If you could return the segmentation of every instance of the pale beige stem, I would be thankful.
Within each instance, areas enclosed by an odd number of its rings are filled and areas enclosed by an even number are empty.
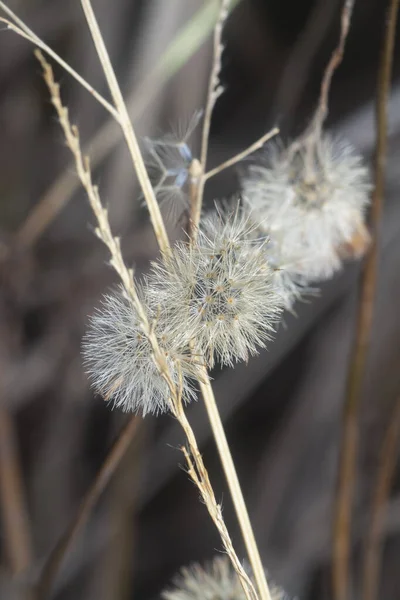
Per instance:
[[[205,370],[203,379],[200,383],[200,387],[216,443],[238,519],[259,593],[262,600],[271,600],[271,596],[262,562],[255,538],[235,467],[227,440],[214,395],[208,375]]]
[[[52,57],[59,65],[82,85],[118,122],[120,120],[116,109],[80,75],[42,40],[9,8],[0,0],[0,7],[7,15],[13,19],[14,23],[4,18],[0,18],[0,22],[4,23],[12,31],[35,45],[48,55]]]
[[[221,59],[223,50],[223,46],[221,42],[223,27],[229,12],[231,0],[220,0],[220,6],[218,18],[214,29],[213,46],[213,58],[207,94],[207,97],[202,130],[200,158],[201,171],[204,174],[206,170],[207,157],[212,115],[215,103],[222,90],[219,84],[219,76],[221,68]],[[191,213],[192,230],[195,236],[200,220],[204,192],[205,180],[204,175],[199,178],[196,201],[192,204]]]
[[[92,8],[90,0],[81,0],[82,5],[94,43],[112,96],[119,115],[119,121],[131,155],[133,164],[144,196],[147,204],[154,231],[161,251],[167,256],[170,252],[169,241],[158,203],[146,169],[140,149],[122,93],[114,71],[98,24]]]
[[[226,551],[241,581],[247,600],[259,600],[251,582],[234,550],[227,528],[223,520],[221,507],[217,502],[194,435],[183,409],[181,399],[181,389],[178,389],[170,373],[167,359],[164,352],[159,347],[157,338],[154,332],[154,325],[150,322],[138,295],[132,271],[125,265],[121,251],[119,239],[113,236],[108,219],[107,210],[103,208],[97,187],[93,185],[88,158],[82,155],[77,127],[70,125],[68,111],[62,104],[58,85],[55,81],[51,67],[38,50],[36,54],[43,67],[44,77],[50,91],[53,104],[57,111],[67,144],[74,156],[78,176],[88,195],[88,199],[98,224],[96,232],[99,237],[108,248],[111,255],[111,264],[120,277],[126,292],[135,307],[143,330],[152,348],[154,361],[161,375],[165,379],[171,394],[171,410],[178,419],[187,437],[191,453],[195,462],[193,466],[190,456],[186,453],[190,475],[197,486],[211,517],[219,532]]]
[[[196,441],[195,435],[187,418],[182,405],[179,393],[175,398],[171,399],[171,411],[177,419],[185,433],[189,445],[190,455],[184,446],[181,449],[184,454],[187,464],[189,474],[197,487],[212,519],[219,533],[225,549],[238,576],[247,600],[257,600],[258,596],[234,549],[228,530],[223,519],[221,507],[217,502],[215,496],[209,477]]]
[[[226,169],[236,164],[245,158],[259,149],[270,139],[279,133],[279,128],[275,127],[272,130],[265,134],[255,142],[241,152],[207,172],[203,176],[204,180],[207,180],[221,172]]]

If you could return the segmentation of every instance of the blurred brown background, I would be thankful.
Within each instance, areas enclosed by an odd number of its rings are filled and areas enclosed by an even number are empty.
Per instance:
[[[126,418],[92,395],[81,364],[80,346],[89,313],[116,278],[106,263],[106,253],[92,232],[92,217],[80,188],[44,229],[48,207],[36,222],[26,220],[62,172],[75,173],[30,45],[10,32],[0,31],[0,406],[14,418],[35,555],[28,576],[34,578],[75,512]],[[320,294],[296,306],[296,315],[287,315],[268,351],[233,370],[215,370],[215,389],[265,562],[272,577],[290,593],[306,600],[330,599],[330,541],[341,406],[353,329],[359,265],[351,264],[333,280],[321,286]],[[138,436],[59,573],[53,597],[59,600],[119,600],[155,598],[179,566],[211,557],[221,544],[197,493],[178,463],[182,463],[179,428],[170,417],[146,418]],[[241,0],[226,25],[222,76],[225,92],[217,104],[213,118],[209,164],[213,165],[243,149],[276,123],[289,138],[301,132],[315,107],[321,75],[338,35],[340,4],[339,0]],[[203,105],[210,63],[210,36],[176,74],[159,73],[150,86],[143,85],[176,33],[207,2],[192,0],[92,0],[124,92],[132,98],[134,121],[140,136],[157,136],[186,121]],[[395,54],[385,215],[383,223],[377,302],[363,405],[362,439],[354,525],[354,599],[359,598],[358,579],[379,449],[396,398],[400,393],[400,206],[398,201],[400,144],[399,44]],[[373,102],[386,3],[381,0],[358,0],[344,61],[334,79],[328,127],[348,138],[370,161],[374,144]],[[119,142],[94,171],[104,201],[109,205],[113,230],[122,236],[125,258],[142,273],[157,250],[124,144]],[[78,0],[14,0],[10,5],[43,38],[105,95],[107,91]],[[389,505],[380,599],[392,600],[400,596],[398,558],[400,551],[400,481],[397,477]],[[91,141],[107,119],[104,109],[57,67],[64,97],[86,143]],[[237,547],[241,540],[201,402],[188,410]],[[207,202],[238,191],[237,173],[233,169],[211,181],[206,191]],[[14,597],[7,569],[4,518],[1,531],[0,598]],[[49,202],[57,202],[59,191],[52,189]],[[170,222],[171,236],[178,235],[178,226]]]

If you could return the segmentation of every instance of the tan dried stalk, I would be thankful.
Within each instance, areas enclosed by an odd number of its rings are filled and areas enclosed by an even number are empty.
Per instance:
[[[204,368],[203,380],[200,383],[200,387],[208,415],[213,434],[224,471],[237,517],[243,537],[256,584],[261,600],[272,600],[265,572],[253,530],[236,470],[218,408],[208,375]]]
[[[214,29],[213,46],[213,55],[212,66],[210,74],[202,131],[199,167],[200,167],[196,183],[196,192],[192,199],[191,212],[192,233],[195,235],[200,221],[205,183],[204,175],[206,168],[211,120],[215,103],[222,91],[219,80],[221,65],[221,59],[223,51],[223,46],[221,41],[223,28],[229,12],[229,8],[231,0],[220,0],[220,6],[219,15]]]
[[[127,104],[129,112],[133,121],[143,113],[151,98],[155,97],[165,84],[186,62],[198,49],[212,30],[218,9],[218,0],[213,0],[201,6],[188,23],[184,24],[163,52],[157,63],[128,97]],[[81,184],[73,169],[67,167],[53,182],[28,215],[16,234],[16,240],[20,248],[26,249],[34,244],[70,200]],[[92,169],[104,160],[121,139],[122,132],[114,117],[107,120],[84,146],[84,153],[90,150]],[[231,9],[237,4],[239,0],[232,0]]]
[[[245,543],[260,595],[261,600],[267,600],[271,598],[264,570],[232,458],[207,373],[205,371],[205,379],[200,384],[221,459]],[[112,95],[121,119],[121,123],[139,178],[139,170],[143,169],[151,193],[147,194],[142,186],[143,191],[151,216],[156,210],[163,226],[161,214],[157,203],[129,117],[128,112],[107,52],[90,0],[80,0]],[[222,30],[229,11],[230,0],[221,0],[219,16],[214,31],[214,56],[210,79],[204,119],[200,161],[194,161],[192,167],[192,189],[196,189],[194,208],[196,213],[192,219],[192,236],[196,235],[197,228],[200,217],[204,187],[206,179],[204,173],[206,164],[211,118],[216,99],[220,93],[219,78],[223,48],[221,42]],[[214,174],[235,163],[251,152],[261,147],[264,142],[277,132],[277,130],[263,137],[246,151],[241,153],[215,170]],[[162,237],[157,231],[157,224],[152,220],[162,253],[166,256],[170,251],[169,245],[165,245]],[[226,543],[227,530],[224,534],[220,531],[224,544]],[[220,520],[210,513],[217,526]],[[242,579],[243,574],[237,570],[238,566],[233,565]],[[210,505],[215,505],[215,497]],[[198,171],[193,174],[193,167]]]
[[[328,115],[328,100],[332,79],[335,72],[341,63],[343,58],[346,43],[350,28],[352,15],[354,7],[355,0],[344,0],[341,16],[341,23],[339,41],[333,52],[326,68],[322,79],[318,104],[317,108],[310,125],[303,134],[289,147],[289,153],[293,154],[304,144],[306,151],[306,157],[312,165],[315,153],[321,137],[323,126]]]
[[[59,65],[82,85],[118,122],[120,117],[114,107],[65,61],[56,53],[23,22],[3,1],[0,1],[0,7],[14,22],[0,17],[0,22],[4,23],[8,28],[31,43],[39,48],[56,61]]]
[[[89,199],[99,224],[97,233],[108,247],[112,257],[111,263],[119,275],[128,295],[136,308],[144,330],[153,348],[156,363],[165,379],[168,370],[165,358],[159,348],[150,323],[139,301],[134,284],[132,271],[128,270],[122,261],[118,239],[113,237],[109,228],[107,212],[101,205],[97,188],[92,184],[88,160],[82,157],[77,128],[71,127],[64,132],[77,164],[78,175],[87,191]],[[89,0],[81,0],[93,39],[117,109],[117,120],[121,127],[129,147],[134,165],[146,199],[158,242],[164,255],[168,254],[170,250],[162,218],[143,161],[122,95]],[[270,594],[243,497],[209,380],[207,375],[203,390],[209,415],[214,414],[210,420],[231,492],[234,496],[233,500],[262,600],[270,600]],[[202,162],[206,164],[209,132],[212,112],[218,93],[218,83],[222,50],[221,41],[222,28],[226,18],[230,2],[221,1],[220,12],[214,35],[214,60],[208,96],[202,140]],[[195,181],[196,199],[202,200],[205,180],[227,168],[262,146],[264,142],[277,132],[276,129],[261,138],[247,149],[204,175],[204,168],[200,168],[200,178]],[[64,114],[61,123],[68,123],[68,113],[60,102],[56,109]],[[220,523],[220,518],[215,518],[215,512],[213,520],[216,524]],[[41,56],[41,61],[47,73],[46,63]],[[170,376],[166,383],[174,385]],[[227,530],[222,536],[226,543]],[[239,574],[243,583],[243,569]],[[31,41],[36,42],[35,37],[28,37]],[[56,58],[61,65],[62,59]],[[198,207],[201,213],[201,203]],[[44,49],[48,52],[46,45]]]
[[[140,149],[124,99],[117,79],[114,71],[99,27],[91,5],[90,0],[81,0],[82,5],[89,28],[112,96],[119,116],[119,121],[130,152],[135,171],[139,181],[149,211],[152,224],[160,249],[164,255],[168,255],[170,251],[169,241],[158,203],[151,183],[148,175]]]
[[[76,127],[70,124],[67,108],[61,102],[59,86],[55,81],[51,67],[44,58],[40,51],[35,52],[43,68],[45,80],[51,95],[52,102],[57,112],[67,144],[74,156],[77,172],[83,186],[87,193],[90,204],[98,224],[96,233],[109,250],[111,257],[111,264],[119,276],[126,292],[137,312],[143,331],[151,345],[156,366],[169,387],[171,398],[170,403],[172,412],[178,420],[184,431],[188,440],[190,450],[198,473],[193,479],[197,486],[213,521],[217,527],[226,551],[239,577],[248,600],[257,600],[257,595],[235,552],[228,532],[222,517],[221,509],[216,501],[194,434],[183,410],[180,391],[175,384],[170,373],[166,357],[158,344],[153,325],[148,318],[145,309],[141,303],[137,293],[132,270],[127,268],[122,257],[119,239],[113,236],[108,219],[107,210],[102,206],[97,186],[93,184],[90,170],[89,159],[82,156],[78,131]],[[189,471],[193,472],[189,461]]]
[[[394,45],[399,4],[399,0],[389,0],[389,4],[379,72],[376,107],[377,134],[375,156],[375,185],[372,197],[370,223],[372,239],[363,268],[360,284],[356,331],[349,368],[346,396],[343,410],[342,435],[339,460],[333,539],[333,586],[334,600],[348,600],[349,594],[351,531],[351,516],[355,485],[358,445],[358,424],[362,398],[362,387],[367,356],[369,347],[377,277],[379,230],[384,201],[384,187],[387,150],[388,108],[392,70]]]

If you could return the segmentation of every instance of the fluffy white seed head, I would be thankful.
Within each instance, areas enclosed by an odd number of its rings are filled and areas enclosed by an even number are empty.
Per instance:
[[[139,412],[143,415],[167,411],[169,406],[168,401],[170,391],[166,382],[160,373],[154,361],[152,348],[142,329],[135,308],[121,291],[104,296],[101,307],[95,311],[90,320],[90,325],[83,342],[84,360],[94,389],[115,406],[125,411]],[[194,392],[186,376],[194,375],[195,369],[189,357],[180,349],[175,346],[174,339],[169,330],[163,323],[162,319],[157,319],[155,329],[158,342],[166,357],[170,373],[176,384],[183,382],[182,398],[185,402],[193,398]]]
[[[313,140],[310,147],[305,142],[298,147],[293,146],[285,151],[277,149],[269,152],[265,165],[252,165],[242,180],[244,202],[265,233],[278,250],[279,260],[291,265],[291,270],[309,280],[326,279],[341,267],[344,255],[357,255],[364,251],[369,239],[364,223],[364,214],[369,201],[370,186],[367,168],[363,164],[361,158],[349,144],[325,136],[317,141]]]
[[[236,573],[233,569],[227,556],[218,556],[204,568],[198,564],[194,564],[189,567],[183,568],[179,574],[173,580],[174,587],[164,590],[161,595],[164,600],[245,600],[246,598],[238,577]],[[270,584],[271,600],[289,600],[282,589]]]
[[[208,365],[212,367],[216,359],[222,364],[232,365],[236,361],[248,359],[249,354],[256,354],[258,346],[263,346],[270,335],[282,309],[282,302],[273,285],[273,274],[264,257],[262,246],[247,236],[250,223],[240,210],[226,214],[216,210],[203,220],[195,243],[178,243],[173,250],[172,257],[162,262],[155,263],[148,283],[154,309],[157,305],[165,312],[167,320],[178,338],[193,343],[206,358]]]

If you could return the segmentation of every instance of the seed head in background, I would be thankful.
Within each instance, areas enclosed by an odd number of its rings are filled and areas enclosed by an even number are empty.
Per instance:
[[[185,128],[182,124],[175,133],[170,133],[161,138],[156,139],[144,137],[146,166],[150,175],[158,201],[165,217],[176,221],[189,207],[189,183],[191,166],[194,158],[190,145],[190,139],[202,116],[202,111],[197,111],[190,120]]]
[[[165,600],[245,600],[245,594],[238,578],[226,556],[217,556],[208,564],[204,567],[196,563],[188,567],[184,567],[177,576],[173,580],[174,587],[170,587],[162,592],[161,597]],[[270,584],[271,600],[290,600],[281,588]]]
[[[303,141],[295,142],[286,150],[270,151],[264,164],[252,165],[242,180],[242,186],[245,204],[269,238],[279,249],[280,259],[292,265],[291,269],[309,281],[323,280],[330,277],[341,268],[343,256],[356,257],[363,254],[369,241],[369,236],[364,223],[365,212],[369,202],[370,185],[368,171],[361,158],[347,142],[335,140],[325,135],[317,140],[305,137]]]
[[[176,243],[170,258],[154,263],[147,283],[154,311],[158,305],[165,313],[165,318],[176,335],[176,339],[182,339],[189,343],[193,342],[198,350],[205,356],[209,367],[214,366],[216,359],[223,365],[233,365],[236,361],[248,359],[249,355],[257,353],[257,348],[265,346],[280,316],[283,304],[274,287],[272,271],[264,257],[263,245],[256,240],[252,240],[248,234],[251,223],[240,209],[231,212],[214,211],[203,218],[195,242]]]
[[[170,392],[166,382],[160,373],[154,361],[151,345],[142,330],[135,308],[121,290],[115,293],[106,295],[100,308],[96,310],[90,321],[90,325],[83,342],[83,352],[85,364],[94,389],[117,407],[125,411],[140,413],[144,416],[149,413],[157,414],[169,410],[168,400]],[[188,377],[195,376],[196,369],[188,353],[174,345],[174,341],[167,327],[162,325],[162,319],[155,319],[155,330],[160,347],[164,352],[167,359],[170,373],[178,387],[182,379],[182,401],[189,401],[196,395]]]

